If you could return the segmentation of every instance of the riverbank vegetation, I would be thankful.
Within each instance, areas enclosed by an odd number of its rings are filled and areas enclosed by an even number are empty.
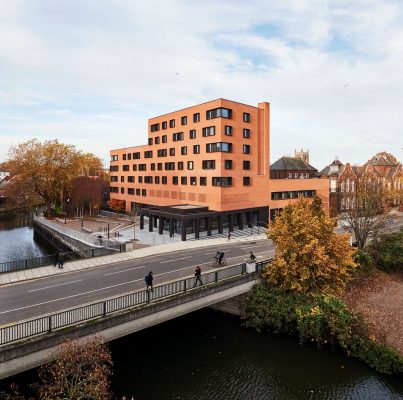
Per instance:
[[[395,350],[386,346],[384,342],[372,334],[362,316],[351,310],[347,305],[342,296],[348,282],[360,279],[373,270],[372,256],[362,250],[356,253],[349,245],[347,236],[334,234],[335,222],[327,216],[319,199],[315,198],[313,202],[301,198],[296,204],[285,207],[281,215],[277,217],[268,234],[276,246],[275,259],[262,272],[264,283],[258,284],[250,293],[244,317],[246,326],[262,331],[293,334],[297,336],[302,344],[314,344],[319,347],[329,347],[333,349],[340,349],[347,354],[358,358],[380,372],[390,374],[403,373],[403,357]],[[393,252],[389,246],[391,241],[387,240],[388,245],[384,247]]]

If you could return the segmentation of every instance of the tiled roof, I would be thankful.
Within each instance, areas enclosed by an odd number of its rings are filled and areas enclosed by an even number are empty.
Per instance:
[[[271,165],[270,168],[272,170],[298,170],[313,171],[317,171],[317,169],[306,163],[300,159],[292,157],[281,157],[281,158]]]
[[[319,172],[319,175],[329,175],[330,173],[330,167],[336,165],[339,167],[343,166],[343,165],[339,160],[335,160],[330,164],[328,165]]]

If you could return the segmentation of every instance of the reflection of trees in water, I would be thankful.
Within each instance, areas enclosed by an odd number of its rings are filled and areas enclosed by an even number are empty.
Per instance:
[[[8,229],[12,229],[20,227],[28,226],[32,225],[33,218],[33,214],[31,213],[17,213],[13,215],[6,218],[0,219],[0,230]]]

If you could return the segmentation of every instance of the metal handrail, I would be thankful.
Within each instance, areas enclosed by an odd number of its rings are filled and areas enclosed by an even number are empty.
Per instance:
[[[195,282],[195,277],[188,277],[155,286],[153,291],[148,290],[144,290],[129,292],[122,295],[104,299],[99,301],[82,305],[78,307],[66,309],[55,313],[46,314],[36,318],[25,320],[19,322],[6,325],[0,328],[0,346],[12,343],[35,336],[47,333],[83,322],[101,318],[119,311],[131,308],[135,308],[154,301],[168,298],[175,295],[196,289],[194,286]],[[203,283],[209,285],[213,285],[231,278],[247,274],[246,265],[243,263],[236,265],[222,268],[202,274]],[[256,262],[256,268],[253,273],[260,272],[262,268],[272,261],[272,259]]]

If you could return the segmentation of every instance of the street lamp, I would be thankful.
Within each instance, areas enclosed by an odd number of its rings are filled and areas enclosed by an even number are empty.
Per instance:
[[[70,198],[67,198],[66,200],[65,209],[64,224],[66,224],[67,212],[68,205],[70,200]]]

